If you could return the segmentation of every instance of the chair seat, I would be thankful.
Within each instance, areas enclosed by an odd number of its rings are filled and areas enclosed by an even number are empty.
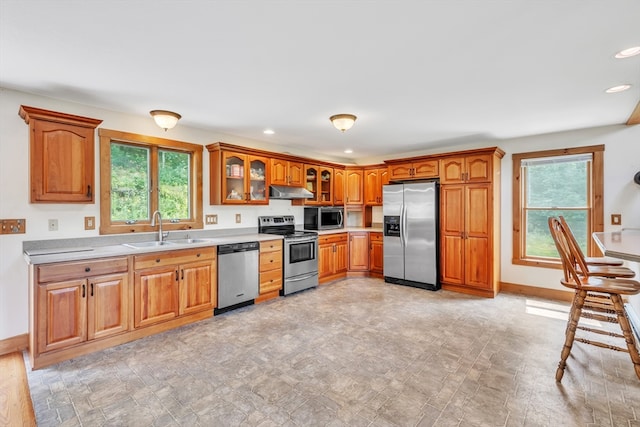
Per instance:
[[[621,260],[608,257],[584,257],[585,261],[587,265],[594,266],[621,266],[625,263]]]
[[[566,287],[573,289],[582,289],[591,292],[596,292],[611,293],[625,295],[635,295],[640,293],[640,282],[628,279],[611,279],[607,278],[590,276],[590,277],[582,277],[580,283],[576,283],[574,280],[561,280],[561,284]]]
[[[602,265],[598,266],[588,266],[588,276],[593,276],[615,278],[632,278],[636,275],[634,271],[626,267],[621,267],[607,266]]]

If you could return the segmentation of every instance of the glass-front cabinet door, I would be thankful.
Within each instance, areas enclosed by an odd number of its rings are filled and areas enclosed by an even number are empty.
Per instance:
[[[248,155],[229,152],[223,152],[224,176],[222,180],[223,204],[244,204],[248,203],[257,204],[268,204],[268,188],[266,184],[267,164],[267,159],[262,157]]]
[[[313,198],[308,199],[304,200],[305,204],[317,204],[319,199],[319,179],[319,168],[315,166],[311,165],[305,165],[305,188],[313,194]]]
[[[319,202],[324,205],[333,205],[333,168],[321,168],[319,178],[320,176],[319,186],[320,184]]]
[[[250,156],[248,158],[250,167],[248,185],[249,201],[256,204],[268,204],[268,190],[266,177],[267,175],[267,165],[268,159],[262,157]]]

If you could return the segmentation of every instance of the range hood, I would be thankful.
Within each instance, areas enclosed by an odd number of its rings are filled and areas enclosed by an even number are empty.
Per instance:
[[[275,185],[271,185],[270,190],[269,197],[272,199],[305,199],[314,198],[313,193],[302,187],[295,187]]]

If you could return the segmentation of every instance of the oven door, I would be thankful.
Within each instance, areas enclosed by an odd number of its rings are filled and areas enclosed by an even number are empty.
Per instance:
[[[284,239],[285,246],[284,255],[284,274],[285,278],[289,278],[297,276],[304,275],[318,271],[318,261],[317,257],[318,241],[316,237],[312,238],[296,239]]]

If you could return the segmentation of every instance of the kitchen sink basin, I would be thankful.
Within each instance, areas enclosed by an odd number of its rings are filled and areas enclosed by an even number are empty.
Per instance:
[[[190,244],[207,243],[212,241],[209,239],[196,239],[188,238],[186,239],[178,239],[169,241],[172,243],[181,244]]]
[[[125,246],[135,249],[166,246],[170,246],[174,244],[173,242],[165,241],[150,241],[146,242],[126,243],[122,245]]]

